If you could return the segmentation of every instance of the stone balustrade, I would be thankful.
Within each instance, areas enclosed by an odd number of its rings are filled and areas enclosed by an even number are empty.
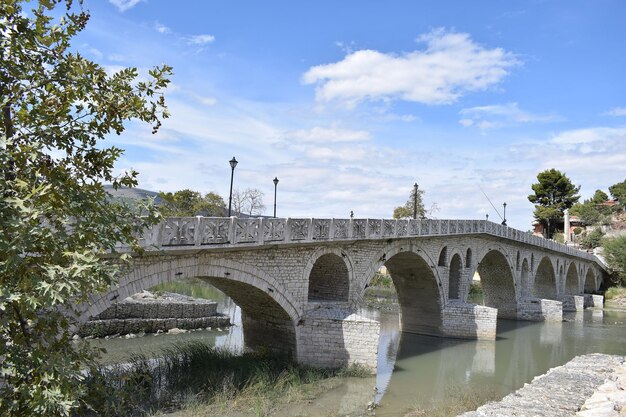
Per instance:
[[[484,234],[506,239],[589,260],[604,266],[602,262],[594,255],[578,249],[536,236],[526,232],[484,220],[458,220],[436,219],[399,220],[393,219],[333,219],[303,218],[273,218],[199,217],[172,217],[146,231],[140,239],[140,245],[148,250],[170,250],[179,248],[242,247],[258,245],[319,242],[332,241],[369,240],[402,238],[478,234]]]

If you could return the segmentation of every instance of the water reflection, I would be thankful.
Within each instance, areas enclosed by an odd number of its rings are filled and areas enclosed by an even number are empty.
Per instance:
[[[291,415],[295,412],[310,416],[336,414],[343,415],[373,400],[378,403],[377,416],[402,416],[417,407],[444,406],[459,390],[467,395],[491,393],[496,397],[503,397],[552,367],[561,365],[577,355],[595,352],[626,355],[626,312],[594,309],[565,316],[566,322],[543,323],[503,320],[498,321],[496,341],[473,341],[423,336],[399,332],[399,314],[363,309],[358,314],[381,322],[378,356],[378,372],[375,379],[376,391],[372,390],[373,379],[346,379],[343,384],[307,404],[296,405],[303,410],[288,409],[284,415]],[[177,335],[146,336],[142,338],[101,340],[93,343],[107,348],[109,360],[122,361],[133,352],[152,354],[176,342],[197,340],[236,352],[242,351],[243,339],[240,310],[229,297],[218,297],[218,311],[229,315],[234,326],[228,329],[193,332]]]
[[[379,353],[379,373],[376,399],[380,404],[376,414],[380,416],[402,416],[415,407],[443,406],[451,398],[454,391],[461,390],[468,395],[490,392],[496,397],[502,397],[528,383],[536,376],[544,373],[549,369],[563,364],[575,356],[586,353],[596,352],[626,355],[626,313],[609,311],[599,314],[596,309],[571,315],[567,322],[541,323],[499,320],[497,341],[468,341],[438,338],[408,334],[401,334],[398,344],[393,373],[390,378],[381,378],[380,373],[386,374],[393,359]],[[393,331],[387,326],[383,327],[381,319],[381,351],[394,351],[393,347],[382,345],[383,339],[395,344],[393,336],[385,335],[383,331]],[[395,323],[391,318],[387,323]]]

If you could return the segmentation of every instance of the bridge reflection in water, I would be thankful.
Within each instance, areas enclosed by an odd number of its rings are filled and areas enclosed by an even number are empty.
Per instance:
[[[397,322],[397,317],[389,314],[381,316],[381,352],[390,352],[390,355],[379,354],[376,401],[380,404],[376,416],[401,416],[415,408],[440,407],[459,400],[459,393],[467,396],[500,398],[514,391],[551,368],[562,365],[577,355],[596,352],[622,355],[626,354],[626,312],[594,310],[567,314],[564,322],[530,322],[507,320],[498,320],[498,334],[495,342],[484,341],[458,340],[403,333],[393,330],[393,324]]]
[[[626,355],[626,313],[614,312],[597,309],[564,315],[566,322],[530,322],[506,320],[498,320],[498,333],[496,341],[479,341],[452,339],[404,333],[400,331],[398,314],[361,308],[359,315],[379,321],[381,325],[378,353],[378,369],[375,381],[376,391],[372,391],[374,381],[367,379],[349,379],[341,386],[323,395],[301,411],[308,416],[352,413],[351,407],[362,408],[372,400],[379,404],[376,416],[401,416],[413,408],[439,407],[457,401],[459,391],[468,396],[486,396],[503,397],[552,367],[561,365],[577,355],[594,352]],[[148,352],[155,351],[176,341],[198,340],[237,352],[243,350],[243,336],[240,310],[231,299],[225,297],[219,301],[219,310],[231,317],[236,326],[224,331],[201,331],[172,336],[147,337],[129,340],[122,339],[91,341],[101,347],[106,347],[112,355],[130,355],[132,349]],[[115,357],[117,361],[124,357]]]

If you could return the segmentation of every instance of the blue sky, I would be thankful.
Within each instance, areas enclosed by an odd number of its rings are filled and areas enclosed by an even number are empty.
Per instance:
[[[131,124],[123,135],[111,137],[111,142],[127,150],[117,169],[134,168],[140,172],[140,187],[171,192],[182,188],[217,192],[227,199],[230,174],[229,160],[236,155],[235,188],[259,188],[265,193],[266,213],[271,213],[274,177],[278,176],[278,216],[347,217],[352,209],[357,217],[390,217],[394,207],[405,203],[415,181],[426,191],[425,202],[435,218],[499,218],[482,193],[481,187],[499,209],[506,200],[509,225],[528,231],[534,206],[526,200],[539,170],[559,168],[580,186],[583,198],[626,178],[626,52],[626,1],[546,1],[502,2],[326,1],[304,2],[284,1],[246,2],[238,1],[94,0],[85,2],[93,15],[85,31],[76,39],[75,47],[110,71],[132,65],[145,74],[151,66],[166,63],[174,67],[173,83],[166,96],[172,116],[157,135],[151,135],[147,127]]]

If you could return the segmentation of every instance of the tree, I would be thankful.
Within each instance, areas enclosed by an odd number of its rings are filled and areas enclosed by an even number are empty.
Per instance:
[[[609,191],[614,199],[618,200],[621,206],[626,208],[626,180],[623,181],[615,184],[609,187]]]
[[[232,201],[232,206],[235,214],[246,214],[250,216],[261,215],[264,211],[266,207],[263,203],[263,199],[264,193],[257,189],[248,188],[243,191],[236,189],[233,190]]]
[[[596,190],[592,198],[584,201],[583,203],[577,202],[571,206],[570,213],[579,217],[584,224],[589,225],[610,224],[611,220],[611,207],[602,204],[608,201],[608,195],[601,190]]]
[[[84,395],[82,370],[95,353],[85,345],[72,346],[70,330],[77,305],[85,301],[90,293],[108,288],[124,268],[129,256],[122,255],[119,262],[104,262],[101,254],[114,251],[118,243],[127,244],[140,251],[135,237],[158,220],[157,213],[149,205],[141,204],[134,208],[106,197],[103,182],[112,183],[115,188],[137,186],[137,172],[131,171],[114,177],[113,167],[123,150],[101,143],[110,133],[121,134],[127,121],[133,119],[148,123],[156,131],[167,114],[162,91],[168,86],[171,67],[164,66],[151,69],[147,81],[137,81],[137,69],[124,69],[112,75],[71,49],[71,39],[86,26],[89,16],[80,3],[65,0],[40,0],[32,11],[23,10],[22,0],[5,0],[0,3],[0,95],[2,111],[0,117],[0,288],[0,413],[6,416],[47,415],[67,415],[90,400]],[[65,4],[65,10],[57,10],[60,4]]]
[[[214,192],[207,193],[204,197],[199,192],[186,189],[172,193],[159,192],[159,196],[161,199],[160,210],[162,215],[166,217],[194,216],[198,215],[207,216],[224,216],[225,204],[222,198]]]
[[[593,231],[583,233],[580,239],[580,243],[583,248],[594,249],[598,247],[602,244],[602,240],[604,233],[601,228],[597,227],[592,230]]]
[[[620,280],[621,286],[626,286],[626,235],[622,235],[614,238],[605,238],[602,243],[603,249],[603,254],[610,268],[616,272]]]
[[[406,219],[413,218],[416,205],[417,207],[417,218],[424,218],[426,215],[426,211],[424,207],[423,200],[424,190],[417,189],[417,197],[415,187],[413,187],[410,194],[409,198],[403,206],[399,206],[394,209],[393,216],[394,219]]]
[[[552,237],[552,232],[556,223],[563,218],[564,210],[572,207],[580,198],[577,194],[581,186],[576,187],[565,174],[555,169],[550,169],[541,172],[537,175],[538,183],[532,184],[532,188],[535,193],[528,196],[529,201],[535,204],[534,216],[536,220],[543,224],[547,231],[547,238]]]

